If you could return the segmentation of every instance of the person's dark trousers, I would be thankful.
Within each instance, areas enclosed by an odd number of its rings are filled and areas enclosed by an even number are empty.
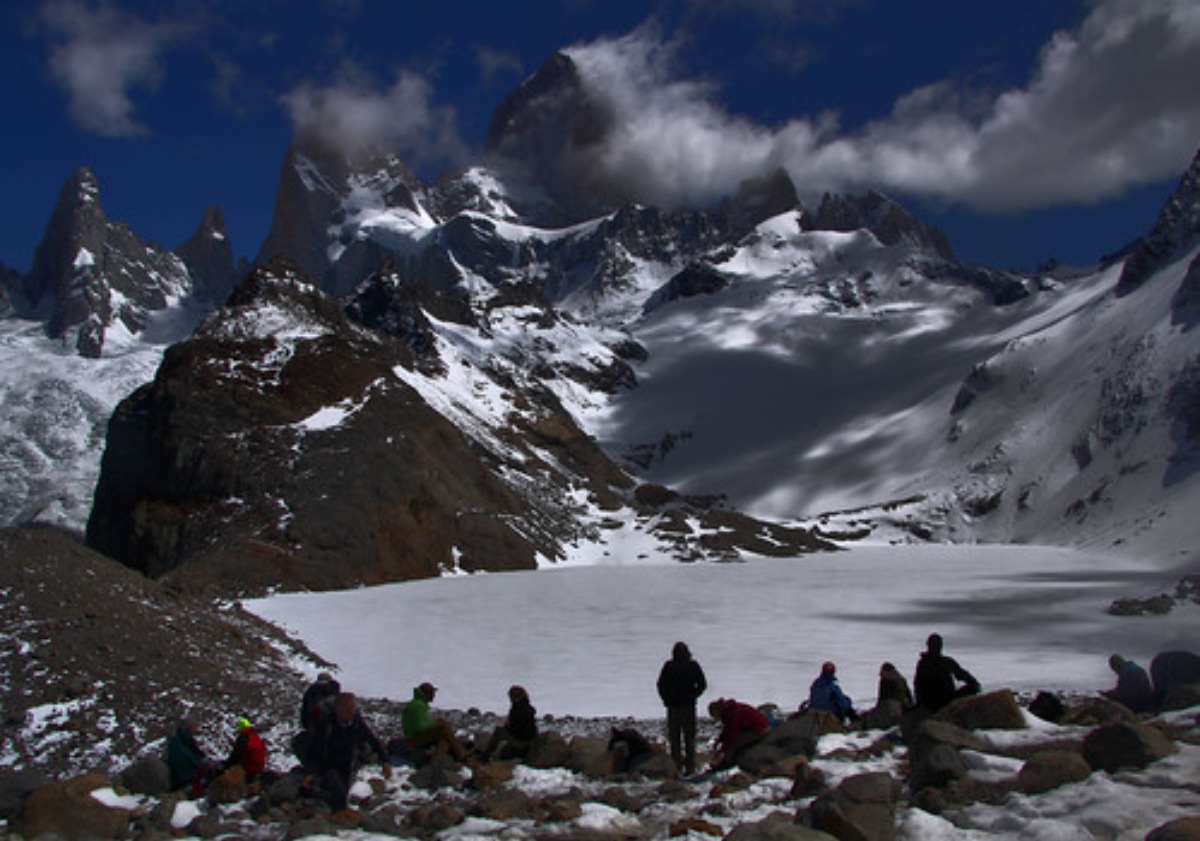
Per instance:
[[[348,805],[349,783],[349,777],[337,769],[330,769],[321,776],[320,783],[322,792],[331,812],[338,812],[346,809]]]
[[[697,723],[695,706],[690,706],[667,708],[667,726],[672,760],[685,776],[695,773],[695,746]]]

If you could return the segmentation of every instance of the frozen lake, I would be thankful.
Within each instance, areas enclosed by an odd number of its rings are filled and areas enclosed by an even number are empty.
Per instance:
[[[909,678],[930,631],[945,636],[946,651],[979,679],[984,688],[1095,690],[1113,685],[1106,658],[1115,651],[1145,663],[1158,650],[1195,647],[1200,607],[1178,608],[1166,617],[1111,617],[1103,611],[1115,597],[1164,592],[1174,581],[1125,559],[1055,548],[1004,546],[876,547],[790,559],[715,565],[658,564],[580,567],[435,579],[333,593],[280,595],[245,603],[248,609],[291,630],[322,656],[336,663],[343,687],[363,695],[406,700],[415,684],[427,679],[440,687],[437,706],[504,711],[508,685],[524,684],[541,714],[659,716],[662,712],[653,684],[675,640],[686,640],[710,679],[705,701],[724,696],[791,709],[801,703],[823,660],[836,661],[842,686],[861,708],[873,703],[879,664],[889,659]]]

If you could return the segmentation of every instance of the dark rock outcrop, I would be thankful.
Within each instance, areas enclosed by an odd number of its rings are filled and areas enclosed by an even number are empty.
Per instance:
[[[180,568],[177,575],[237,590],[281,584],[319,589],[431,576],[453,568],[502,570],[534,568],[536,556],[557,557],[570,526],[553,521],[564,505],[547,466],[529,451],[523,469],[534,472],[519,493],[500,479],[499,454],[485,451],[436,411],[396,374],[414,361],[408,344],[360,328],[293,266],[279,262],[256,271],[234,291],[227,307],[208,320],[191,340],[170,348],[154,381],[121,403],[112,419],[88,533],[88,544],[154,577]],[[511,423],[511,445],[526,441],[579,470],[580,480],[604,494],[609,482],[629,481],[566,416],[549,401]]]
[[[870,230],[885,246],[902,245],[922,250],[949,260],[954,260],[953,251],[943,233],[922,223],[892,200],[876,191],[860,196],[825,194],[812,222],[813,229],[846,232],[862,229]]]
[[[109,329],[118,324],[133,334],[144,328],[150,312],[166,307],[171,299],[190,295],[193,283],[183,262],[177,256],[141,241],[123,224],[109,222],[101,206],[98,183],[89,169],[81,168],[65,183],[23,285],[24,296],[33,308],[48,308],[47,334],[71,342],[80,355],[99,358]]]
[[[1200,151],[1198,151],[1176,189],[1168,199],[1149,233],[1138,241],[1125,263],[1116,288],[1119,295],[1127,294],[1137,288],[1156,271],[1174,258],[1180,256],[1200,239]]]
[[[227,235],[223,212],[214,206],[207,209],[197,229],[189,239],[174,249],[176,255],[182,259],[194,281],[194,292],[197,296],[218,304],[223,303],[231,292],[236,279],[233,249]]]

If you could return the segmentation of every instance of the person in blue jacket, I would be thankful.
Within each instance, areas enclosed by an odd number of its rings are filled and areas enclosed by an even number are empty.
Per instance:
[[[843,723],[857,718],[851,699],[842,691],[836,676],[836,665],[828,661],[823,664],[820,675],[811,683],[808,709],[819,710],[833,715]]]

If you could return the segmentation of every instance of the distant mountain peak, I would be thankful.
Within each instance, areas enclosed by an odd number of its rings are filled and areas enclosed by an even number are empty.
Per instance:
[[[860,229],[870,230],[884,245],[906,245],[930,252],[949,260],[956,259],[951,246],[942,232],[921,222],[907,210],[890,198],[875,190],[858,196],[825,194],[813,220],[814,229],[847,232]]]
[[[205,212],[198,227],[189,239],[173,250],[182,259],[195,282],[195,290],[197,294],[211,301],[219,303],[227,297],[235,281],[235,274],[233,250],[227,234],[224,215],[218,206],[210,206]]]
[[[1165,203],[1152,229],[1136,243],[1125,264],[1117,288],[1119,293],[1126,293],[1137,287],[1159,268],[1200,241],[1200,151],[1199,149],[1175,190]]]

